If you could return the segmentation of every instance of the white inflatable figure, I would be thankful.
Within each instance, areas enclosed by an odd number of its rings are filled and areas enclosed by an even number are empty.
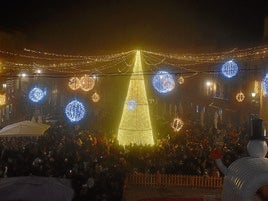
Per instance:
[[[221,159],[216,159],[216,163],[218,167],[225,176],[224,179],[222,194],[222,201],[244,201],[263,200],[256,196],[256,192],[262,187],[268,185],[268,158],[264,158],[267,153],[267,146],[264,135],[263,123],[262,119],[252,119],[252,123],[251,136],[247,146],[249,157],[244,157],[233,162],[228,168],[222,163]]]

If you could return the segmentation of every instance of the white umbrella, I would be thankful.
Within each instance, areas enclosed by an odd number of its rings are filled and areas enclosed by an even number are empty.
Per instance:
[[[40,136],[51,126],[49,125],[40,123],[32,122],[34,121],[29,121],[25,120],[27,121],[22,121],[17,123],[11,124],[7,126],[0,130],[0,137],[15,137]]]

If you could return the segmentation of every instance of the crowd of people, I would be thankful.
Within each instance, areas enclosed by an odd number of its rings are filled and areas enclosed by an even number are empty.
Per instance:
[[[115,134],[113,138],[105,138],[103,134],[95,133],[88,130],[72,129],[60,123],[50,127],[43,136],[36,138],[0,138],[0,177],[9,177],[35,175],[40,176],[66,178],[71,179],[75,193],[75,200],[106,200],[117,201],[122,200],[122,197],[126,175],[130,173],[144,173],[153,174],[157,173],[166,174],[203,175],[211,176],[215,176],[214,172],[218,170],[213,159],[210,158],[210,153],[213,148],[218,147],[223,151],[223,160],[226,166],[238,158],[246,155],[246,145],[248,137],[247,132],[247,126],[243,126],[238,128],[223,126],[217,129],[213,127],[209,129],[196,125],[185,124],[182,130],[177,133],[172,133],[161,139],[155,139],[155,146],[137,145],[133,144],[124,147],[119,145]]]

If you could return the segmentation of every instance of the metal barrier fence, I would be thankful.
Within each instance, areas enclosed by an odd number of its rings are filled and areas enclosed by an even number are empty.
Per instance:
[[[223,182],[223,178],[221,177],[198,176],[184,175],[178,175],[156,174],[146,174],[139,173],[135,174],[131,174],[127,175],[126,181],[126,185],[133,184],[137,185],[152,186],[172,186],[191,187],[212,188],[222,188]]]

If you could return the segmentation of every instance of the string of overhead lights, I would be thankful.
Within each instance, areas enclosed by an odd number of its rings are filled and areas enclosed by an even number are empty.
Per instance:
[[[128,54],[131,53],[135,52],[135,50],[130,50],[130,51],[113,54],[105,55],[92,56],[74,55],[60,54],[48,52],[43,52],[35,50],[31,50],[31,49],[24,48],[24,51],[36,54],[42,55],[45,56],[41,58],[48,58],[46,57],[50,56],[49,58],[53,57],[53,58],[57,57],[62,59],[63,58],[68,58],[82,60],[87,60],[104,61],[108,61]]]
[[[62,62],[58,63],[54,62],[53,63],[39,62],[35,61],[33,58],[28,57],[28,60],[24,62],[17,62],[6,60],[3,61],[2,64],[5,68],[6,69],[19,70],[31,71],[33,69],[37,68],[42,69],[46,71],[67,72],[71,71],[74,72],[89,72],[98,69],[99,71],[104,70],[108,68],[113,68],[113,67],[118,65],[118,63],[122,63],[126,64],[127,61],[132,59],[134,51],[129,51],[116,56],[114,55],[109,58],[108,57],[108,56],[103,59],[101,58],[95,59],[94,61],[84,60],[73,62],[66,62],[62,63]],[[13,54],[13,55],[15,57],[21,55]],[[30,58],[30,62],[29,59]]]
[[[234,49],[230,51],[216,52],[210,53],[188,54],[170,54],[155,52],[145,50],[141,51],[145,54],[148,54],[156,56],[163,58],[179,61],[184,65],[191,64],[189,65],[206,64],[217,63],[222,62],[228,59],[235,59],[240,60],[249,59],[253,60],[267,58],[268,56],[268,45],[266,46],[262,46],[243,49]]]
[[[38,69],[47,72],[68,73],[79,74],[86,73],[91,74],[96,72],[99,74],[108,72],[112,75],[119,74],[130,74],[134,61],[136,50],[107,55],[92,56],[76,55],[59,54],[28,49],[24,49],[25,54],[16,53],[7,51],[0,50],[0,55],[8,55],[8,57],[3,57],[2,65],[2,69],[7,72],[18,72],[25,71],[32,72]],[[237,48],[227,51],[207,53],[185,54],[174,54],[155,52],[144,50],[141,51],[143,63],[145,64],[146,69],[144,69],[144,73],[154,72],[158,68],[163,65],[176,69],[175,72],[180,75],[184,74],[190,77],[203,73],[213,73],[214,71],[201,70],[200,66],[215,65],[223,62],[228,59],[232,59],[240,61],[249,60],[253,61],[259,59],[263,59],[268,58],[268,45],[242,49],[237,49]]]

